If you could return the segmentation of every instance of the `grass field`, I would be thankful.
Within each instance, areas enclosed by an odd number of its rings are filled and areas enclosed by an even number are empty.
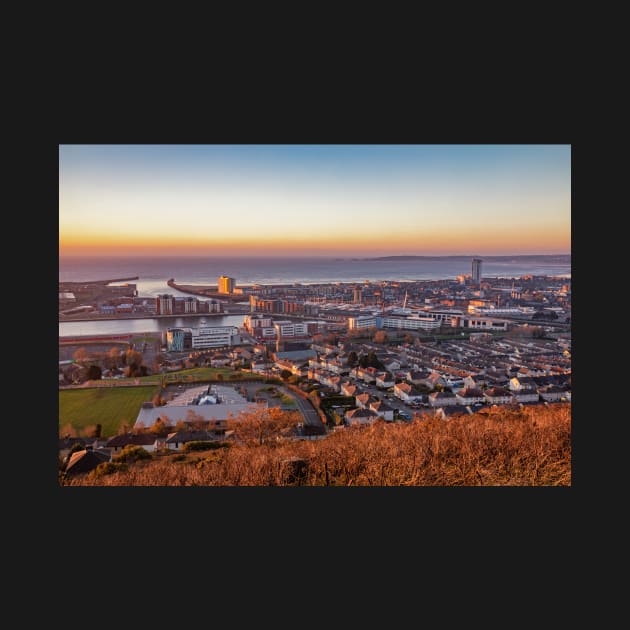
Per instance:
[[[190,368],[167,374],[167,382],[189,379],[189,377],[196,380],[198,379],[217,380],[217,375],[222,375],[224,381],[231,381],[233,376],[237,376],[237,380],[245,379],[250,380],[256,380],[262,378],[258,375],[244,372],[236,371],[229,368],[222,368],[200,367],[198,368]]]
[[[103,437],[116,435],[121,424],[126,421],[131,427],[135,421],[142,403],[151,400],[157,388],[150,386],[146,387],[91,388],[59,391],[59,427],[70,424],[78,430],[90,425],[101,423]]]
[[[197,367],[199,368],[190,368],[164,374],[156,374],[137,378],[131,378],[117,379],[117,381],[128,382],[138,380],[142,383],[153,383],[160,384],[164,375],[166,383],[183,382],[198,380],[215,381],[219,380],[218,375],[222,376],[224,381],[230,382],[233,380],[264,380],[263,376],[246,372],[235,371],[229,368]],[[235,374],[236,379],[232,378]]]

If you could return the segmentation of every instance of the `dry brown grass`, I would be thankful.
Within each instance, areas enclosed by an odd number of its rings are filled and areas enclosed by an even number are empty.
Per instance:
[[[68,485],[158,486],[273,486],[296,485],[409,486],[506,486],[571,485],[571,411],[569,405],[552,405],[548,408],[529,408],[522,411],[503,409],[491,414],[457,417],[447,421],[432,419],[405,424],[387,424],[379,422],[369,427],[346,429],[321,440],[267,443],[260,445],[234,444],[231,448],[215,451],[194,461],[173,461],[168,458],[134,464],[128,470],[101,477],[82,476],[68,481]]]

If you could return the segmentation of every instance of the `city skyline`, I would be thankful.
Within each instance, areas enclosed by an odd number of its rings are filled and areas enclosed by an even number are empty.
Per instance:
[[[262,256],[500,255],[569,254],[571,250],[571,145],[60,145],[59,154],[59,255]]]

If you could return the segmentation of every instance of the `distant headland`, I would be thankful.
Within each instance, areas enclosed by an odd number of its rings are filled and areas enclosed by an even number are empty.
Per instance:
[[[490,255],[486,256],[478,255],[457,255],[435,256],[409,255],[400,255],[362,258],[362,260],[396,261],[415,260],[452,260],[456,261],[463,260],[469,260],[474,257],[490,262],[532,262],[539,261],[548,263],[553,262],[565,264],[571,264],[571,254],[557,254],[555,255]]]

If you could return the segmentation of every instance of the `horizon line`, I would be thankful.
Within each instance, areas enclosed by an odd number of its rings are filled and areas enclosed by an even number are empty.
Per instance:
[[[402,257],[426,257],[437,258],[460,257],[504,257],[559,256],[571,256],[572,252],[554,252],[552,253],[491,253],[484,254],[476,253],[424,254],[368,254],[354,255],[332,254],[207,254],[137,254],[131,253],[127,254],[113,253],[83,254],[70,253],[57,255],[61,258],[331,258],[347,260],[353,260],[369,258]]]

